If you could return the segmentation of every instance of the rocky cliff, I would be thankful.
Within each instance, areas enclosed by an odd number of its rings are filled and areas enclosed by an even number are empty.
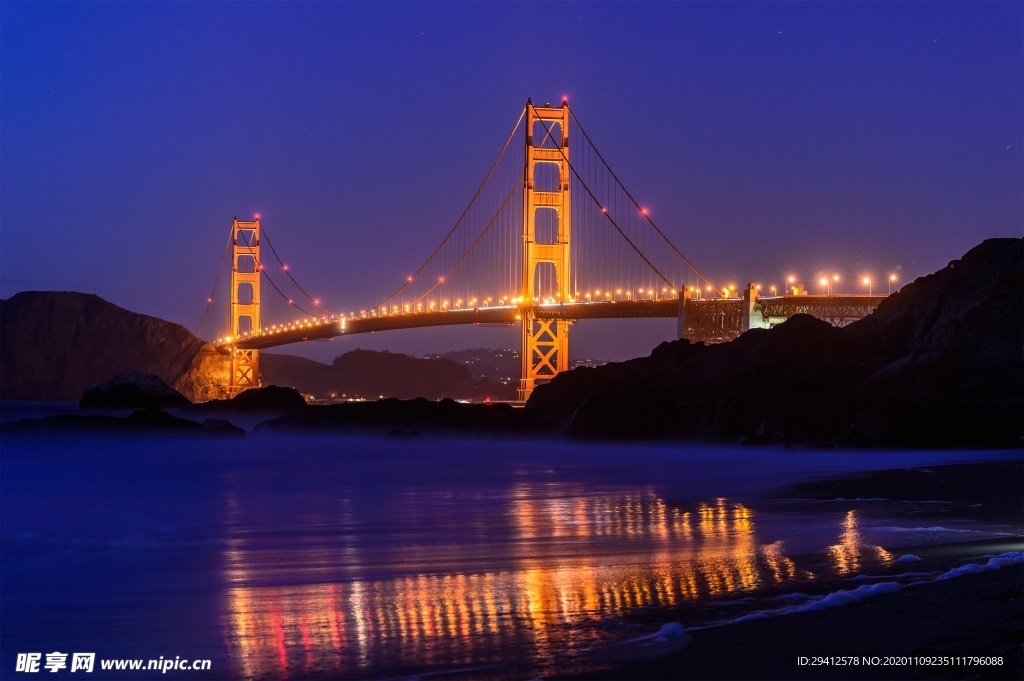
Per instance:
[[[194,402],[222,397],[228,374],[228,358],[178,324],[127,311],[95,295],[70,292],[23,292],[0,302],[0,400],[23,400],[77,401],[89,386],[126,371],[138,371],[154,374]]]
[[[1024,242],[1020,239],[989,239],[935,274],[920,278],[886,300],[870,317],[841,329],[807,316],[797,316],[770,330],[752,330],[731,343],[712,346],[679,341],[662,344],[648,357],[592,369],[576,369],[535,390],[526,409],[580,438],[688,438],[882,446],[1020,446],[1024,428]]]

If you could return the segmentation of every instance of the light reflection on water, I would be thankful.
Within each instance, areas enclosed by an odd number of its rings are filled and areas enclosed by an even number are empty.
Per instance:
[[[828,547],[828,551],[834,564],[835,572],[840,575],[847,575],[854,574],[860,571],[865,560],[864,553],[871,553],[877,563],[886,564],[893,562],[893,555],[882,547],[863,544],[858,525],[858,519],[854,510],[848,510],[842,522],[842,530],[837,544]]]
[[[892,557],[868,545],[921,546],[1020,533],[1018,526],[982,526],[944,505],[940,521],[929,504],[922,523],[914,506],[865,500],[770,504],[763,497],[787,483],[845,472],[985,460],[990,452],[829,452],[671,445],[605,445],[504,439],[395,441],[376,437],[253,437],[231,442],[149,437],[4,438],[0,482],[0,651],[7,660],[24,651],[87,650],[109,658],[155,658],[170,652],[215,661],[208,678],[358,678],[480,666],[487,670],[459,676],[520,679],[549,675],[554,660],[580,670],[611,649],[633,651],[614,644],[652,631],[669,618],[692,628],[710,620],[730,619],[753,607],[743,596],[781,591],[831,591],[830,575],[872,574]],[[17,412],[4,405],[4,419]]]
[[[253,530],[238,499],[228,496],[228,525],[237,529],[225,550],[227,639],[231,654],[240,674],[246,678],[330,677],[488,667],[487,677],[497,678],[517,664],[513,678],[567,668],[592,651],[628,635],[608,622],[625,611],[648,607],[671,606],[745,594],[817,577],[785,555],[783,541],[759,542],[756,513],[741,503],[720,498],[685,509],[670,506],[652,490],[590,492],[578,483],[519,482],[503,493],[463,500],[450,490],[396,492],[361,518],[356,505],[367,502],[346,494],[338,503],[337,526],[330,526],[328,514],[301,514],[305,524],[323,529],[315,538],[279,529],[268,533]],[[848,574],[861,568],[866,552],[877,565],[893,560],[884,549],[862,544],[854,511],[849,511],[836,531],[837,543],[827,549],[835,573]]]

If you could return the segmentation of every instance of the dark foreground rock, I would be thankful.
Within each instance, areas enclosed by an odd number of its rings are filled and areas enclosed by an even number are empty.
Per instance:
[[[989,239],[936,273],[919,279],[884,301],[871,316],[841,329],[801,314],[770,330],[753,330],[726,344],[707,346],[683,340],[661,344],[646,358],[563,374],[535,390],[525,410],[574,437],[591,439],[690,438],[757,443],[770,442],[833,445],[920,447],[1020,447],[1024,433],[1024,273],[1022,239]]]
[[[183,395],[169,386],[157,376],[142,372],[131,371],[119,374],[111,379],[90,386],[81,397],[78,405],[82,408],[120,408],[175,407],[192,404]]]
[[[391,437],[415,437],[422,432],[474,434],[487,434],[517,432],[532,432],[529,423],[518,410],[505,403],[485,404],[460,404],[451,400],[431,401],[421,398],[412,400],[385,399],[373,402],[358,402],[330,405],[306,406],[302,409],[260,425],[257,430],[280,432],[316,431],[355,434],[371,432],[385,434]]]
[[[51,416],[41,419],[25,419],[0,424],[0,434],[7,436],[70,436],[93,435],[137,436],[147,434],[159,434],[206,437],[244,437],[245,431],[222,419],[206,419],[202,423],[176,417],[158,408],[148,408],[134,412],[126,417],[80,414]]]
[[[307,403],[300,393],[296,389],[271,385],[260,388],[247,390],[230,399],[213,400],[196,405],[192,408],[197,411],[225,411],[246,412],[272,410],[293,410],[303,408]]]

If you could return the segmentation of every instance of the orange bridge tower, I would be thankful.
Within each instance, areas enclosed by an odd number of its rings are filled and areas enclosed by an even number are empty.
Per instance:
[[[536,320],[535,311],[543,293],[563,303],[573,299],[570,284],[570,222],[569,109],[566,101],[559,107],[536,107],[528,100],[526,107],[526,142],[525,157],[522,271],[522,296],[520,303],[522,314],[522,376],[518,392],[519,401],[527,400],[539,380],[545,381],[568,369],[568,333],[570,320]],[[555,291],[538,291],[538,270],[543,267],[550,278],[552,268],[555,281]],[[538,239],[538,221],[544,226]]]
[[[260,241],[261,224],[258,215],[255,221],[245,222],[234,219],[232,234],[232,253],[230,323],[232,342],[230,346],[230,380],[228,389],[229,397],[233,397],[244,390],[262,385],[259,367],[259,349],[239,349],[235,343],[244,333],[255,334],[260,328],[260,292],[261,274]]]

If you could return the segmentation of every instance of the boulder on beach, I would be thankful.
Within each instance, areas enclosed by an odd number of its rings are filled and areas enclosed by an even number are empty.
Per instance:
[[[127,417],[118,417],[102,414],[61,414],[38,419],[25,419],[0,423],[0,432],[5,436],[84,436],[96,435],[133,436],[159,434],[192,437],[234,438],[244,437],[245,431],[225,420],[207,419],[201,423],[174,416],[156,407],[150,407],[133,412]]]
[[[230,411],[245,412],[273,410],[277,411],[284,410],[289,411],[302,408],[308,403],[296,389],[271,385],[263,387],[245,390],[231,399],[212,400],[195,406],[202,411]]]
[[[139,408],[158,407],[163,408],[185,406],[190,404],[189,400],[158,377],[152,374],[135,371],[121,373],[106,381],[91,385],[82,396],[78,405],[83,408]]]

